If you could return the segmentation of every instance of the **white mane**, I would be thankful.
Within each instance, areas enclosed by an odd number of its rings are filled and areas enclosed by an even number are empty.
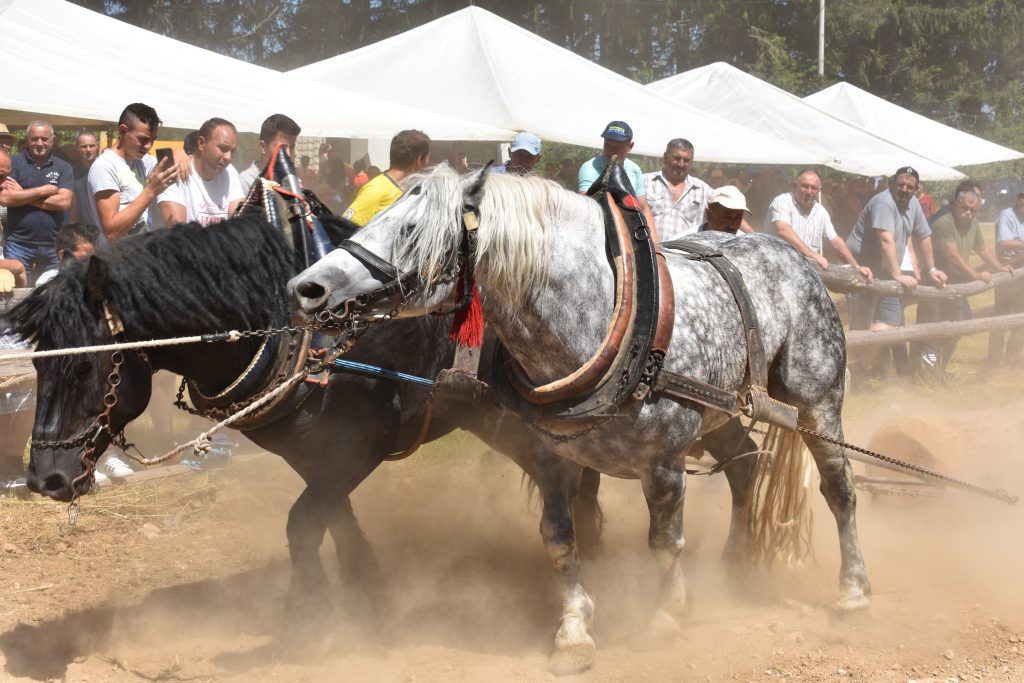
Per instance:
[[[490,286],[502,289],[513,306],[530,299],[545,285],[550,261],[550,241],[557,222],[581,218],[600,222],[600,213],[596,204],[562,188],[557,183],[536,177],[522,177],[509,174],[487,174],[482,194],[479,200],[480,224],[477,241],[476,267],[487,276]],[[461,223],[467,180],[445,164],[425,174],[410,178],[407,188],[420,186],[421,197],[417,209],[409,218],[415,217],[415,226],[409,240],[404,241],[400,262],[415,263],[427,281],[444,271],[457,251],[462,236]]]

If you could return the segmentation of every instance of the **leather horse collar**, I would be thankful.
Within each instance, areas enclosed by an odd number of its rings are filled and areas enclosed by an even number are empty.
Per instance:
[[[534,385],[505,347],[498,345],[494,362],[495,386],[502,401],[522,415],[551,422],[601,417],[616,413],[619,406],[630,398],[641,399],[647,395],[663,362],[670,342],[674,318],[674,296],[664,259],[656,252],[654,235],[646,222],[621,165],[613,160],[590,192],[601,204],[605,214],[606,242],[612,267],[616,275],[616,300],[611,322],[601,346],[585,364],[568,376],[541,386]]]

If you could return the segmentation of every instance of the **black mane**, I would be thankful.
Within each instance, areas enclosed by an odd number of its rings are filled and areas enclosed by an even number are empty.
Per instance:
[[[104,301],[121,317],[128,338],[137,340],[168,336],[193,335],[235,329],[252,329],[268,325],[287,310],[285,282],[296,272],[292,253],[283,235],[263,219],[245,216],[204,228],[196,222],[122,240],[84,262],[69,265],[53,280],[40,287],[8,314],[12,332],[39,344],[39,348],[61,348],[95,344]]]

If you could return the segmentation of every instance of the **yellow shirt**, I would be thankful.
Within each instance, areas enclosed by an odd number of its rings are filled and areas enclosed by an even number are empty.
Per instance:
[[[395,202],[402,194],[402,190],[386,173],[382,173],[362,186],[348,209],[344,212],[343,217],[363,227],[375,215]]]

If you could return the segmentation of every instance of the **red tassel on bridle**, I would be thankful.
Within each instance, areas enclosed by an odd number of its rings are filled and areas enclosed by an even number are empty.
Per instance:
[[[471,293],[469,305],[459,310],[455,313],[449,334],[449,338],[454,341],[461,347],[481,348],[483,342],[484,322],[483,314],[478,290],[475,283],[475,278],[470,278]],[[464,295],[465,279],[460,277],[457,287],[457,300],[462,301]]]

